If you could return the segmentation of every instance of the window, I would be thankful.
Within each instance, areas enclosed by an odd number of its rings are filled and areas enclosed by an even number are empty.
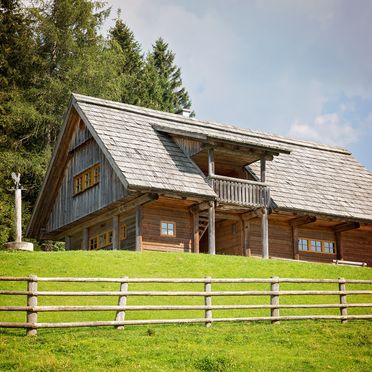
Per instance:
[[[299,238],[298,243],[298,250],[301,251],[316,253],[333,254],[337,253],[336,252],[336,245],[334,241],[318,240],[315,239]]]
[[[97,245],[98,241],[97,237],[94,237],[90,239],[89,244],[89,249],[92,250],[97,249],[98,245],[98,243]]]
[[[94,249],[99,249],[104,248],[111,245],[112,243],[112,238],[113,234],[111,230],[102,233],[94,237],[90,238],[89,245],[89,249],[93,250]]]
[[[95,165],[87,169],[74,177],[74,195],[78,194],[95,185],[99,183],[100,175],[100,164],[95,164]]]
[[[170,222],[162,221],[161,223],[161,227],[160,232],[161,236],[176,236],[175,226],[176,228],[175,222]]]
[[[127,225],[125,224],[123,224],[120,229],[120,240],[126,240],[127,238]]]
[[[89,250],[105,248],[113,244],[113,232],[112,230],[108,230],[108,231],[101,233],[98,235],[91,238],[90,237],[89,244]],[[127,228],[125,224],[121,226],[120,231],[120,240],[125,240],[127,237]]]

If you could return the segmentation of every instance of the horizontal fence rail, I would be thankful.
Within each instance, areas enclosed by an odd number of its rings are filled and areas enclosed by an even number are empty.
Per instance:
[[[356,315],[348,313],[348,309],[357,308],[363,309],[372,307],[371,301],[367,302],[347,303],[347,296],[363,295],[372,296],[372,290],[347,290],[346,285],[358,285],[372,286],[372,280],[320,279],[303,279],[274,277],[270,278],[153,278],[59,278],[30,276],[26,277],[0,277],[0,282],[25,282],[28,290],[16,290],[0,289],[0,296],[26,296],[27,302],[25,306],[8,305],[0,307],[0,312],[26,312],[26,322],[6,322],[0,321],[0,328],[25,328],[28,335],[36,335],[37,329],[46,328],[61,328],[107,326],[114,326],[119,329],[127,325],[203,323],[208,327],[213,323],[220,322],[270,321],[274,323],[290,320],[340,320],[343,324],[349,320],[372,319],[372,312]],[[106,320],[67,322],[38,322],[38,313],[67,312],[98,312],[112,311],[116,313],[115,320]],[[118,298],[118,305],[38,305],[38,297],[81,297],[91,296],[96,297],[109,296]],[[45,291],[38,291],[38,283],[76,283],[80,286],[84,283],[116,283],[121,285],[118,291],[57,291],[53,290]],[[153,319],[125,320],[126,313],[136,311],[204,311],[204,316],[200,318],[177,319]],[[187,297],[204,298],[204,305],[168,305],[126,305],[129,297],[171,297]],[[203,284],[203,290],[195,291],[178,291],[166,290],[146,291],[130,290],[129,284]],[[337,299],[339,303],[300,303],[280,304],[279,297],[287,297],[292,298],[296,296],[332,296]],[[212,304],[213,297],[228,297],[237,298],[268,297],[268,304],[228,304],[222,305]],[[223,310],[270,310],[270,316],[213,317],[213,312]],[[280,309],[338,309],[340,315],[325,315],[321,314],[307,315],[280,315]],[[269,290],[212,290],[212,285],[221,284],[238,284],[240,283],[263,285],[269,285]],[[280,289],[280,284],[302,284],[311,285],[318,284],[335,285],[337,289],[316,290],[300,289],[284,290]]]
[[[208,177],[208,182],[218,196],[218,197],[221,202],[235,204],[245,206],[268,207],[270,202],[270,188],[264,183],[241,179],[237,179],[217,175]]]

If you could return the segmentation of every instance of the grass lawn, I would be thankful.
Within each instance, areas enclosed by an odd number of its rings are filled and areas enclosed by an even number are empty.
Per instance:
[[[215,324],[209,329],[200,324],[185,325],[128,326],[123,330],[108,328],[39,330],[37,337],[24,337],[25,330],[0,329],[0,370],[36,370],[40,371],[79,370],[150,370],[159,371],[182,370],[186,371],[295,370],[317,370],[366,371],[371,369],[372,324],[368,321],[354,321],[344,324],[334,321],[300,321],[272,325],[264,322],[258,323]],[[366,268],[344,267],[322,264],[266,260],[242,257],[155,253],[103,252],[60,252],[52,253],[0,252],[0,276],[35,274],[39,276],[110,277],[128,276],[133,277],[263,277],[278,276],[282,277],[372,279],[372,269]],[[40,314],[40,321],[114,319],[115,313],[60,313]],[[38,304],[116,304],[118,299],[110,298],[68,298],[42,297]],[[61,289],[75,290],[79,289],[118,290],[118,284],[85,284],[82,289],[78,284],[40,283],[40,290]],[[201,289],[199,285],[184,284],[175,286],[166,284],[144,284],[133,284],[132,289],[162,290],[168,288],[184,290]],[[174,317],[174,313],[164,312],[127,312],[127,319]],[[230,314],[214,312],[213,316],[233,316],[268,315],[268,310],[240,310]],[[287,300],[305,303],[310,301],[327,302],[338,302],[331,295],[320,298],[292,298]],[[190,298],[182,299],[166,298],[166,304],[201,304],[203,300]],[[10,304],[25,305],[25,299],[20,297],[1,296],[0,305]],[[24,321],[24,313],[0,313],[2,321]],[[252,284],[221,285],[212,289],[253,289]],[[1,283],[1,288],[24,289],[25,283]],[[243,303],[268,303],[266,297],[245,299]],[[202,312],[184,312],[177,317],[202,317]],[[348,301],[371,301],[370,296],[349,297]],[[148,304],[164,304],[164,298],[145,299]],[[215,298],[213,304],[228,303],[232,298]],[[143,303],[144,299],[138,298],[128,299],[128,305]],[[309,310],[280,310],[289,315],[302,313]],[[338,310],[330,310],[319,310],[326,314],[337,314]],[[321,289],[336,289],[334,285],[322,285]],[[285,284],[282,289],[298,288],[293,285]],[[267,283],[254,288],[269,289]],[[360,285],[349,289],[364,288]],[[281,299],[281,303],[285,303],[286,298]]]

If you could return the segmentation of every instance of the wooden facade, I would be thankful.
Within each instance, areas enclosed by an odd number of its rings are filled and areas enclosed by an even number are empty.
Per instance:
[[[64,240],[68,249],[187,252],[269,257],[326,262],[337,260],[364,262],[372,266],[372,209],[364,202],[366,213],[361,215],[360,200],[353,203],[347,199],[354,191],[333,197],[329,190],[349,184],[331,185],[314,199],[308,197],[314,191],[295,175],[289,175],[291,165],[306,178],[317,155],[321,160],[324,179],[324,156],[329,156],[333,163],[330,172],[339,164],[345,169],[345,159],[350,161],[354,170],[361,169],[348,158],[349,154],[342,150],[300,143],[298,150],[291,141],[259,133],[244,132],[237,128],[180,118],[174,115],[79,96],[72,99],[64,128],[52,160],[28,230],[29,237]],[[365,184],[372,183],[372,174],[363,173]],[[332,174],[328,173],[326,186],[330,183]],[[301,149],[308,155],[301,159]],[[311,179],[318,177],[316,168]],[[287,151],[283,143],[292,148]],[[307,173],[301,173],[305,167]]]

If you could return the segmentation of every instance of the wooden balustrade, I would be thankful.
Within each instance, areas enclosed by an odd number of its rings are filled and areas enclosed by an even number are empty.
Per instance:
[[[246,180],[217,175],[208,176],[208,182],[218,196],[219,200],[224,203],[235,204],[245,206],[268,207],[270,202],[270,189],[265,183]]]
[[[0,322],[0,327],[7,328],[25,328],[28,335],[35,335],[38,329],[45,328],[59,328],[105,326],[114,326],[119,329],[127,325],[179,323],[203,323],[209,327],[212,323],[219,322],[260,321],[264,320],[276,323],[282,320],[307,320],[312,319],[339,320],[343,323],[349,320],[366,319],[372,319],[372,312],[368,311],[362,314],[348,314],[348,308],[372,308],[372,302],[348,302],[346,297],[357,295],[372,295],[372,290],[347,290],[345,285],[353,285],[362,284],[368,286],[372,285],[372,280],[320,279],[302,279],[273,277],[269,278],[236,278],[230,279],[208,278],[130,278],[126,277],[118,278],[46,278],[31,276],[29,277],[0,277],[0,282],[15,281],[22,281],[27,283],[27,291],[0,289],[0,295],[15,296],[27,296],[27,306],[0,306],[0,312],[26,312],[26,322]],[[88,311],[116,311],[115,320],[106,320],[71,322],[39,322],[37,314],[48,312],[85,312]],[[38,296],[111,296],[118,297],[118,305],[75,305],[41,306],[38,302]],[[94,283],[120,283],[120,291],[39,291],[38,286],[43,282]],[[204,316],[200,318],[182,319],[153,319],[131,320],[126,319],[126,313],[132,311],[188,311],[203,311]],[[158,296],[163,297],[185,297],[204,298],[204,304],[190,305],[127,305],[128,298],[133,296],[148,297]],[[186,291],[147,291],[129,290],[128,283],[141,283],[145,284],[164,283],[187,283],[195,285],[199,283],[203,285],[200,290]],[[218,296],[253,298],[257,296],[270,298],[268,304],[236,304],[212,305],[212,298]],[[284,296],[329,296],[338,298],[338,303],[292,303],[280,304],[279,299]],[[236,284],[253,283],[270,285],[269,290],[232,290],[224,291],[211,289],[217,284],[221,283]],[[240,310],[254,310],[269,310],[268,316],[217,317],[215,311]],[[281,309],[338,309],[339,315],[320,314],[306,315],[301,313],[293,315],[284,315],[280,313]],[[279,286],[283,283],[334,285],[334,289],[321,290],[317,289],[308,289],[282,290]]]

